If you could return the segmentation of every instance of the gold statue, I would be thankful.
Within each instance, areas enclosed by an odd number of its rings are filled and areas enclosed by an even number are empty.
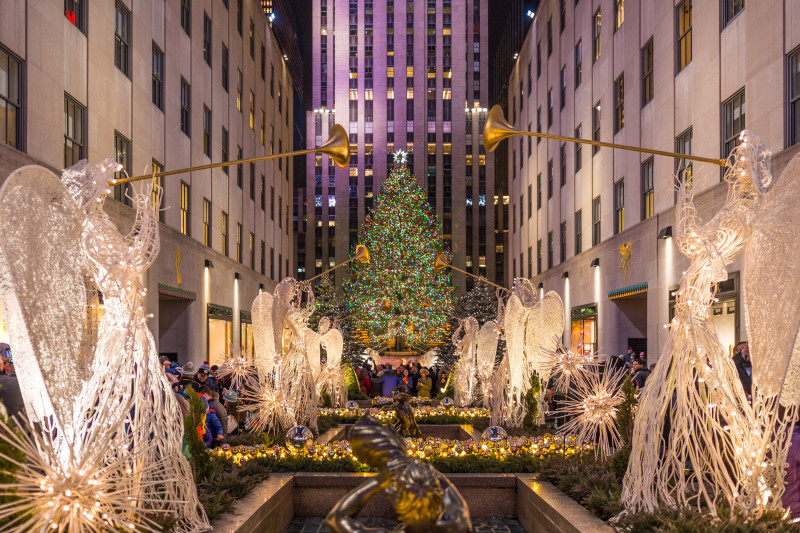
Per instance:
[[[624,275],[624,281],[626,281],[629,270],[633,268],[632,261],[632,254],[633,250],[632,243],[629,241],[620,246],[619,249],[621,256],[621,263],[618,267],[618,269],[623,271]]]
[[[384,529],[369,529],[355,517],[366,503],[381,490],[385,490],[401,524],[394,529],[394,533],[464,533],[473,530],[466,502],[449,480],[432,466],[407,455],[405,439],[392,429],[366,414],[350,429],[349,439],[353,452],[360,461],[380,470],[377,474],[352,491],[336,504],[326,518],[327,525],[333,533],[388,532]]]
[[[421,432],[415,420],[414,411],[410,404],[411,396],[407,393],[407,389],[405,385],[401,384],[396,387],[392,394],[393,403],[385,406],[380,409],[384,411],[394,410],[397,417],[397,421],[394,426],[397,432],[402,436],[408,438],[422,438]]]

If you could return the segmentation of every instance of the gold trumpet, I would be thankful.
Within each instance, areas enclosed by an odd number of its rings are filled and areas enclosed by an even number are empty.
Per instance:
[[[313,149],[302,150],[285,153],[210,164],[132,177],[110,181],[109,186],[117,185],[142,180],[216,168],[268,160],[315,153],[325,154],[332,158],[339,168],[345,168],[349,165],[350,157],[350,145],[348,136],[344,128],[337,123],[331,128],[328,141],[321,146]]]
[[[724,167],[726,163],[726,159],[718,159],[702,157],[678,153],[603,142],[591,140],[568,137],[532,132],[522,131],[512,127],[506,120],[501,105],[494,105],[486,118],[483,136],[484,145],[487,151],[492,152],[502,140],[511,136],[520,135],[570,142],[579,143],[625,150],[709,163]]]
[[[466,271],[453,266],[447,262],[447,257],[445,253],[439,253],[435,259],[435,263],[434,268],[437,270],[442,270],[446,268],[452,269],[471,277],[482,281],[490,285],[509,293],[513,292],[506,288],[492,282],[483,277],[475,275]]]
[[[324,275],[349,263],[354,260],[358,260],[358,261],[363,263],[368,264],[370,260],[370,256],[367,248],[362,244],[357,244],[354,257],[351,258],[307,280],[308,282],[312,281]]]

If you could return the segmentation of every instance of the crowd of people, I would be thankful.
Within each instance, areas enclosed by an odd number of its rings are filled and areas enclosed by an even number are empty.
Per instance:
[[[449,375],[447,370],[434,367],[423,367],[418,361],[411,361],[407,364],[400,365],[395,369],[391,363],[377,365],[373,358],[369,357],[357,372],[360,388],[363,393],[372,398],[380,396],[387,397],[392,397],[392,393],[398,385],[405,385],[409,395],[424,398],[433,398],[445,391],[447,380]]]

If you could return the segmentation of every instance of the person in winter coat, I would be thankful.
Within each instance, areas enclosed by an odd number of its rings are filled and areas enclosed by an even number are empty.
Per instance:
[[[789,448],[786,460],[787,466],[785,478],[785,491],[782,497],[782,503],[784,508],[791,510],[791,514],[794,519],[800,517],[800,429],[796,426],[791,438],[791,445]]]
[[[172,384],[173,391],[182,396],[188,400],[186,392],[187,387],[193,387],[196,391],[200,387],[199,383],[193,379],[194,369],[193,363],[189,362],[184,365],[181,369],[181,379],[176,383]]]
[[[428,369],[423,367],[420,371],[420,377],[417,383],[417,396],[421,398],[431,398],[432,379],[430,378]]]
[[[371,396],[372,389],[370,379],[367,372],[364,368],[360,368],[357,373],[357,375],[361,392],[368,396]]]
[[[751,368],[749,346],[746,340],[735,345],[733,352],[733,361],[736,367],[743,389],[749,397],[752,393],[752,380],[751,373],[747,370]]]
[[[210,410],[213,410],[221,425],[223,430],[223,435],[227,435],[228,431],[228,416],[227,411],[219,400],[219,394],[210,390],[206,385],[200,388],[199,393],[207,400]]]
[[[170,373],[169,370],[173,364],[167,356],[160,356],[160,362],[162,366],[162,370],[163,370],[170,384],[171,385],[178,382],[178,376],[173,373]]]
[[[399,383],[399,379],[397,373],[392,368],[391,364],[387,364],[387,369],[383,373],[379,373],[379,378],[376,383],[382,383],[382,397],[392,397],[393,392]]]
[[[632,359],[632,380],[634,385],[640,390],[644,388],[647,379],[651,373],[643,360],[636,358]]]
[[[379,378],[385,370],[384,364],[377,367],[375,372],[371,374],[370,379],[370,386],[371,392],[370,397],[375,397],[379,395],[381,391],[381,387],[379,383]]]
[[[203,436],[203,441],[208,448],[212,448],[215,443],[224,440],[224,432],[221,424],[214,411],[208,407],[208,402],[205,398],[201,396],[202,401],[207,408],[206,417],[206,430]]]

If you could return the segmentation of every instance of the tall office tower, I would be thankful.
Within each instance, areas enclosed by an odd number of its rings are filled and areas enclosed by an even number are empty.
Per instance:
[[[443,223],[444,243],[453,251],[453,265],[495,280],[498,262],[502,262],[503,241],[496,242],[494,227],[496,204],[504,202],[502,196],[495,200],[494,161],[482,146],[482,131],[488,106],[488,0],[314,0],[312,12],[312,108],[307,115],[307,147],[325,143],[330,128],[338,122],[348,131],[353,153],[349,168],[339,170],[327,156],[308,156],[304,216],[298,220],[298,278],[310,277],[348,258],[358,239],[359,230],[392,163],[391,153],[399,150],[408,151],[408,162]],[[472,280],[454,272],[453,281],[460,293],[472,287]],[[337,281],[346,273],[340,269]]]

